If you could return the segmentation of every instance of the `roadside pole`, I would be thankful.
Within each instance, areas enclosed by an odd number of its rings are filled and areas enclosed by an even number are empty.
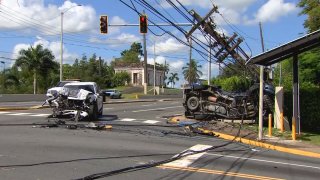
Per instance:
[[[263,92],[264,84],[264,80],[263,76],[264,74],[264,67],[262,66],[260,66],[260,81],[259,98],[259,125],[258,140],[262,140],[263,134],[263,96],[264,96]],[[264,48],[263,36],[262,31],[262,26],[260,21],[259,23],[260,33],[262,49],[263,53],[265,51]]]
[[[146,81],[148,81],[147,78],[147,57],[146,42],[146,34],[143,34],[143,44],[144,60],[144,94],[147,94],[147,86],[148,82]]]

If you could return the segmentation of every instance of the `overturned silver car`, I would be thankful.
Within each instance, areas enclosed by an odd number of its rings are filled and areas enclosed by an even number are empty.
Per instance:
[[[69,115],[76,121],[80,120],[84,118],[87,118],[92,121],[97,120],[99,115],[102,115],[103,111],[103,99],[101,95],[100,97],[99,91],[100,91],[96,83],[92,82],[75,82],[71,83],[68,83],[64,85],[62,89],[51,95],[46,101],[52,109],[53,111],[52,117],[60,117],[64,116]]]

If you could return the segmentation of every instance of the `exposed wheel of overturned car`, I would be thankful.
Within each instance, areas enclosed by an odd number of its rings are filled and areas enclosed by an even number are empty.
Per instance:
[[[199,102],[199,98],[195,96],[190,97],[187,101],[187,106],[189,110],[193,111],[197,110],[200,104]]]

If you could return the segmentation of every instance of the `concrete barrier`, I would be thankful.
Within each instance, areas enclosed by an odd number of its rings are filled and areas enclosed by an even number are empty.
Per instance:
[[[45,101],[46,99],[46,95],[44,94],[0,94],[0,102],[22,102],[39,101]]]

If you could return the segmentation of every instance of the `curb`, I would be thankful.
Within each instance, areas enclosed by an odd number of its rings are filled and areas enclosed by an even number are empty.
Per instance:
[[[282,152],[298,155],[311,157],[316,158],[320,158],[320,154],[318,153],[312,152],[296,149],[284,147],[258,141],[237,137],[230,135],[217,132],[209,130],[206,130],[202,128],[198,128],[198,130],[205,134],[212,135],[219,137],[223,139],[230,140],[234,140],[234,141],[250,145],[264,148]]]

